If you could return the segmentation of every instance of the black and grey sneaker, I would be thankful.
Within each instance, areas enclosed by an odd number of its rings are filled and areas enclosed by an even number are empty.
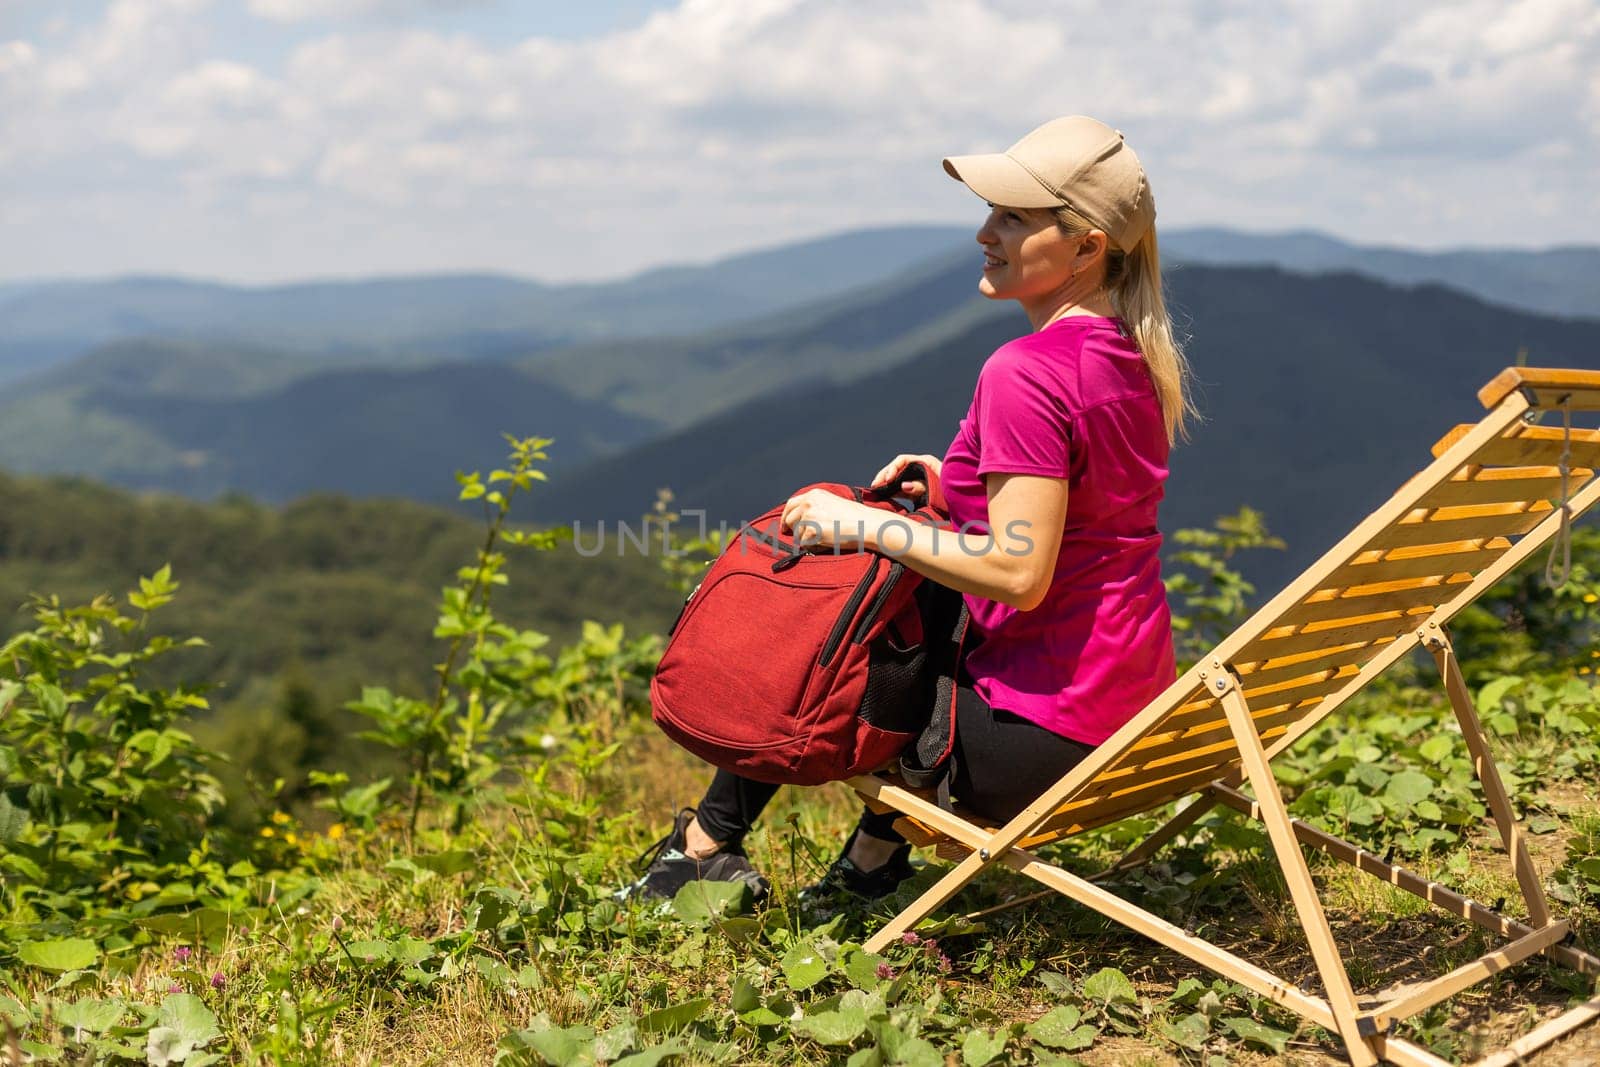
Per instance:
[[[909,861],[911,846],[903,843],[884,864],[870,871],[863,871],[847,857],[856,835],[854,831],[838,857],[819,881],[800,890],[797,900],[802,910],[812,914],[829,913],[870,902],[892,894],[900,885],[916,873]]]
[[[759,903],[769,894],[769,883],[750,863],[741,846],[726,846],[710,856],[696,859],[685,854],[687,825],[696,815],[694,808],[684,808],[677,815],[671,832],[645,852],[638,861],[641,877],[616,892],[615,896],[621,900],[636,899],[671,900],[684,885],[697,880],[739,882],[750,888],[752,903]]]

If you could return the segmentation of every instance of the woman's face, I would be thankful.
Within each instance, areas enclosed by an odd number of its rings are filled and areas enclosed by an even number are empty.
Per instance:
[[[1026,302],[1055,293],[1070,283],[1082,240],[1070,238],[1062,232],[1049,209],[1010,208],[991,204],[989,215],[976,234],[985,256],[979,292],[992,299],[1017,299]]]

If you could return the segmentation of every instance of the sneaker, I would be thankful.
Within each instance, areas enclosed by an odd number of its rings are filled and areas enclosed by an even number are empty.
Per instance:
[[[753,903],[760,903],[769,893],[769,883],[750,863],[740,846],[725,846],[712,855],[696,859],[685,854],[687,825],[696,815],[694,808],[684,808],[677,815],[671,832],[645,852],[637,863],[642,874],[636,881],[615,892],[619,900],[640,899],[671,900],[684,885],[697,880],[739,882],[750,888]]]
[[[863,871],[847,856],[856,837],[854,831],[838,857],[819,881],[800,890],[797,898],[801,908],[814,913],[834,911],[847,906],[863,904],[892,894],[900,885],[916,873],[909,861],[911,847],[909,843],[899,846],[885,863],[871,871]]]

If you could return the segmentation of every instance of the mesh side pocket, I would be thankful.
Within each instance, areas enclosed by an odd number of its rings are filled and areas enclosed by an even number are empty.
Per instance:
[[[927,668],[928,655],[926,646],[921,643],[906,645],[891,623],[883,635],[869,644],[868,676],[859,714],[862,720],[881,730],[912,734],[919,732],[928,721],[932,712],[933,678]]]

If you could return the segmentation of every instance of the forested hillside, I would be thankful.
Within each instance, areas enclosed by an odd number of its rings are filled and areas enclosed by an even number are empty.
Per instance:
[[[204,677],[214,710],[201,718],[200,731],[269,783],[275,773],[298,785],[308,767],[337,761],[369,764],[373,754],[352,737],[358,720],[341,709],[375,679],[412,692],[428,691],[444,645],[429,635],[438,612],[439,592],[483,539],[480,524],[463,515],[396,499],[313,496],[276,509],[237,495],[206,505],[164,495],[139,496],[80,480],[0,477],[0,605],[0,638],[28,625],[24,602],[31,592],[50,593],[69,603],[124,591],[132,578],[170,564],[183,593],[159,618],[162,633],[205,635],[207,643],[154,675],[167,682]],[[682,600],[659,566],[631,543],[619,554],[614,538],[596,555],[591,532],[581,558],[572,544],[517,559],[518,581],[499,593],[497,608],[509,622],[548,634],[550,657],[579,638],[585,618],[621,622],[629,633],[660,632],[669,624]],[[524,502],[526,520],[548,523],[536,496]]]

